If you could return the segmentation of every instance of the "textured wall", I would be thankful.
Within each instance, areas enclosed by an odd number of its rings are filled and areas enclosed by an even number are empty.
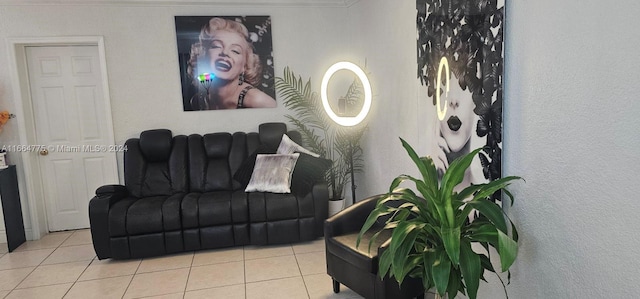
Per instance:
[[[226,131],[256,131],[260,122],[285,121],[286,110],[281,104],[275,109],[251,109],[232,111],[183,112],[175,32],[174,15],[272,15],[275,72],[278,77],[286,65],[305,77],[312,76],[318,85],[324,69],[336,60],[340,59],[348,43],[347,37],[343,33],[343,22],[347,11],[344,6],[320,7],[310,5],[240,6],[226,5],[167,5],[153,6],[148,4],[76,5],[10,5],[0,4],[0,108],[15,111],[16,100],[13,94],[9,69],[4,67],[10,63],[6,38],[45,37],[54,36],[104,36],[110,96],[116,144],[123,144],[126,139],[137,136],[143,130],[155,128],[169,128],[176,134],[204,133]],[[26,144],[18,138],[17,122],[9,122],[0,136],[0,144]],[[28,199],[23,179],[21,179],[21,189],[27,231],[30,227]],[[10,153],[11,163],[21,166],[21,155]],[[122,174],[122,154],[118,155],[120,170]]]
[[[512,270],[512,281],[508,289],[511,298],[636,298],[640,289],[634,281],[640,280],[637,229],[640,223],[636,214],[639,207],[637,178],[640,173],[640,106],[637,96],[640,92],[640,59],[636,53],[640,47],[639,20],[640,4],[633,0],[618,1],[615,6],[593,1],[543,1],[507,1],[506,70],[504,117],[504,175],[523,175],[527,183],[518,183],[512,188],[518,200],[509,213],[519,229],[521,239],[519,256]],[[375,95],[369,135],[365,147],[368,166],[362,180],[361,196],[384,192],[393,178],[400,173],[415,172],[396,138],[400,136],[424,150],[426,142],[420,124],[423,118],[432,116],[424,112],[423,93],[415,76],[415,1],[407,0],[400,2],[376,0],[357,3],[349,9],[354,34],[353,52],[362,53],[361,60],[367,60]],[[486,274],[489,283],[481,286],[478,298],[504,298],[502,287],[493,274]]]

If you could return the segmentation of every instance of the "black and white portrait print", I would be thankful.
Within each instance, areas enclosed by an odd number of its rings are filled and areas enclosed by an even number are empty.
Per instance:
[[[454,159],[480,147],[484,148],[474,161],[463,182],[458,188],[462,189],[470,184],[484,183],[501,177],[502,117],[503,85],[503,64],[504,0],[416,0],[417,16],[417,76],[427,95],[430,105],[436,112],[425,125],[428,137],[428,153],[433,159],[439,171],[443,173]],[[493,199],[499,199],[499,194],[495,194]]]
[[[274,72],[271,25],[271,18],[267,16],[176,16],[175,20],[181,79],[184,111],[231,109],[244,108],[265,108],[276,107],[274,81]]]

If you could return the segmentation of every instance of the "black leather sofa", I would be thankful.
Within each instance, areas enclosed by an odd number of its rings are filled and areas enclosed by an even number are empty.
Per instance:
[[[285,132],[294,141],[300,145],[300,133],[287,131],[284,123],[267,123],[260,125],[258,133],[215,133],[202,135],[174,136],[166,129],[143,131],[138,138],[129,139],[126,143],[127,150],[124,155],[124,175],[125,185],[109,185],[98,188],[89,205],[90,222],[93,245],[99,259],[111,258],[120,259],[154,256],[179,252],[250,244],[255,245],[288,243],[313,240],[323,235],[323,221],[327,218],[328,190],[326,184],[321,179],[305,192],[282,194],[257,192],[245,193],[243,185],[232,176],[250,156],[261,147],[276,148]]]

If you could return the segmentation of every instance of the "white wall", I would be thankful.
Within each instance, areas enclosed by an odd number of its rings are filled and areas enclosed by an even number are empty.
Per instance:
[[[634,0],[623,0],[610,5],[594,1],[515,1],[507,1],[506,57],[503,161],[504,175],[521,175],[527,183],[518,183],[512,189],[518,201],[509,213],[519,229],[521,241],[518,259],[512,268],[512,280],[508,290],[511,298],[636,298],[640,290],[636,281],[640,280],[637,229],[640,224],[637,214],[639,207],[637,181],[640,174],[640,106],[638,98],[640,91],[640,59],[637,53],[640,47],[639,20],[640,4]],[[360,59],[366,59],[376,94],[370,134],[364,147],[367,154],[366,189],[361,192],[371,194],[385,192],[392,178],[413,169],[396,138],[402,136],[424,149],[419,123],[425,114],[420,109],[420,84],[415,77],[415,0],[395,1],[372,0],[355,4],[349,10],[355,42],[353,52],[361,53]],[[490,282],[481,286],[478,298],[505,298],[502,288],[493,275],[486,275]]]
[[[340,22],[344,16],[345,8],[304,8],[288,7],[268,8],[197,6],[178,6],[156,7],[145,5],[131,5],[73,6],[58,5],[54,6],[13,6],[1,7],[3,29],[1,38],[8,37],[95,35],[104,36],[105,40],[116,141],[120,143],[146,129],[166,127],[178,134],[199,133],[229,130],[257,130],[257,123],[284,120],[283,115],[286,110],[281,106],[275,109],[252,109],[232,111],[182,112],[182,106],[174,22],[174,15],[258,15],[267,14],[272,16],[272,26],[274,41],[274,57],[277,75],[286,66],[290,66],[297,72],[309,74],[313,72],[320,73],[318,66],[345,48],[346,41],[342,36]]]
[[[43,5],[4,4],[0,3],[0,109],[15,111],[17,100],[11,85],[11,75],[5,66],[10,65],[7,38],[74,36],[103,36],[105,41],[109,86],[116,144],[123,144],[126,139],[137,136],[143,130],[157,128],[169,128],[176,134],[185,134],[230,131],[256,131],[260,122],[285,121],[286,110],[281,104],[275,109],[251,109],[232,111],[183,112],[175,31],[174,15],[271,15],[276,75],[280,76],[285,66],[289,66],[297,73],[305,77],[311,76],[318,84],[324,70],[344,53],[348,43],[347,36],[343,34],[343,22],[347,11],[344,5],[322,6],[313,5],[307,0],[305,5],[288,4],[271,6],[261,5],[162,5],[156,6],[139,2],[139,4]],[[21,192],[27,232],[31,227],[29,215],[28,197],[21,168],[22,161],[19,153],[9,153],[9,160],[18,166],[21,184]],[[0,135],[0,144],[26,144],[19,137],[16,122],[11,120]],[[122,174],[122,153],[118,156]]]

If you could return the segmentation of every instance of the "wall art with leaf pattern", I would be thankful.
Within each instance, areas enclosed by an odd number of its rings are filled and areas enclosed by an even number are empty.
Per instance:
[[[430,107],[436,110],[434,121],[426,121],[426,130],[429,137],[428,150],[439,170],[444,171],[455,158],[465,154],[478,147],[483,148],[459,189],[473,183],[480,183],[501,178],[503,78],[504,60],[504,37],[505,5],[504,0],[416,0],[417,18],[417,76],[421,84],[425,88]],[[499,194],[495,194],[493,199],[499,199]]]

